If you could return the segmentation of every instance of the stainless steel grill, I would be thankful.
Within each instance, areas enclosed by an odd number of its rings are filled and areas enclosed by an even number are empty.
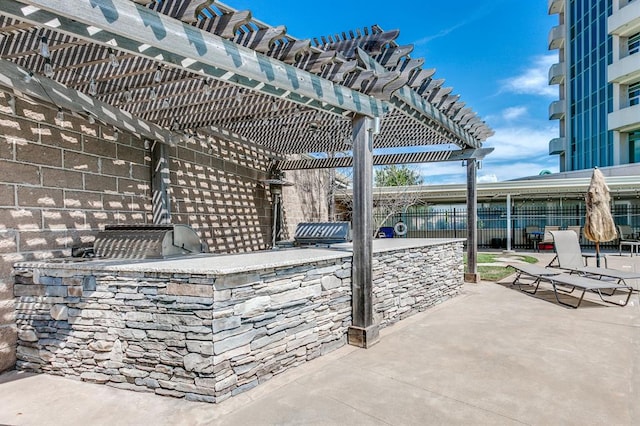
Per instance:
[[[351,227],[350,222],[316,222],[312,223],[299,223],[294,236],[294,240],[297,245],[328,245],[336,243],[351,242]]]
[[[98,235],[94,243],[94,253],[96,257],[122,259],[151,259],[207,252],[207,248],[192,228],[186,225],[168,224],[170,225],[108,225]]]

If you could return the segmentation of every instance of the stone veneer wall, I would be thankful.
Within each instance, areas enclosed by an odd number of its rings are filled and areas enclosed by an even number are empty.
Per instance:
[[[18,338],[17,367],[21,369],[79,378],[86,381],[108,384],[115,387],[210,402],[218,402],[252,387],[278,373],[343,345],[350,320],[350,259],[339,260],[216,278],[212,276],[184,274],[80,272],[71,268],[55,269],[16,270],[16,281]]]
[[[373,268],[374,323],[385,327],[458,295],[462,290],[464,270],[463,257],[463,242],[459,240],[455,242],[381,253],[374,257]]]
[[[219,277],[179,273],[115,273],[96,270],[82,272],[67,265],[19,265],[15,279],[18,333],[18,367],[25,370],[55,374],[132,390],[150,392],[201,401],[218,402],[253,387],[279,373],[345,345],[347,328],[351,323],[351,260],[349,256],[308,264]],[[462,284],[462,242],[450,242],[419,248],[390,251],[374,255],[375,314],[382,327],[439,303],[460,293]]]

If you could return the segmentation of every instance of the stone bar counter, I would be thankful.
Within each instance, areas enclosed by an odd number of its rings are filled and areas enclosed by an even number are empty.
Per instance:
[[[351,324],[351,245],[345,244],[324,248],[299,248],[230,255],[201,255],[158,260],[99,260],[59,259],[46,262],[26,262],[15,265],[16,322],[18,329],[17,367],[24,370],[59,375],[121,388],[208,402],[218,402],[249,389],[288,369],[332,351],[346,344],[347,329]],[[380,239],[374,241],[373,292],[375,322],[384,327],[459,294],[463,283],[463,239]]]

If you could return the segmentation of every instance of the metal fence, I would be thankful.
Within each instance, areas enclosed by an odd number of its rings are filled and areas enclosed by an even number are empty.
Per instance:
[[[561,207],[521,207],[513,206],[511,212],[511,247],[522,249],[535,247],[535,243],[527,232],[527,228],[538,227],[540,231],[544,231],[545,226],[552,226],[558,229],[579,229],[581,245],[585,247],[593,246],[593,243],[584,238],[582,231],[585,220],[585,209],[584,205]],[[406,225],[406,238],[465,238],[467,234],[467,211],[464,207],[447,209],[429,209],[421,211],[410,211],[390,217],[381,225],[388,229],[401,221]],[[507,206],[502,207],[478,208],[478,246],[484,248],[505,248],[507,236]],[[612,212],[616,225],[629,225],[636,233],[640,228],[640,205],[615,205]],[[618,248],[618,240],[605,243],[601,243],[601,247]],[[373,218],[376,224],[385,218],[378,216]]]

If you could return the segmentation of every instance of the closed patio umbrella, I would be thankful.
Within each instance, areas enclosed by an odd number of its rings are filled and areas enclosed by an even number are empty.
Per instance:
[[[609,189],[606,183],[604,176],[600,170],[595,168],[593,172],[591,180],[586,197],[586,218],[584,232],[585,237],[591,241],[595,242],[597,267],[600,267],[600,252],[599,243],[614,240],[617,236],[615,224],[610,209],[610,200]]]

